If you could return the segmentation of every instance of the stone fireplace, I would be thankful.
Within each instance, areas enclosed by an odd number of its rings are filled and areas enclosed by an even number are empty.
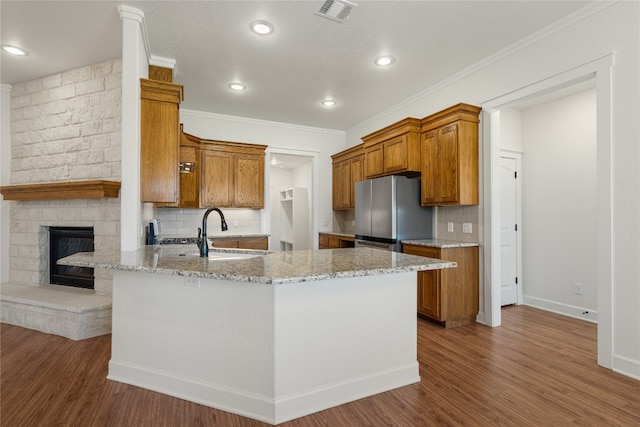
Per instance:
[[[106,334],[111,332],[111,305],[112,273],[105,270],[94,270],[94,290],[51,284],[49,259],[50,255],[49,227],[91,227],[94,232],[94,248],[96,252],[120,250],[120,200],[116,198],[96,199],[85,199],[18,201],[12,202],[11,211],[10,282],[2,285],[1,318],[3,322],[77,339]]]
[[[113,60],[14,85],[11,89],[11,159],[10,188],[3,188],[4,200],[10,200],[9,263],[9,281],[0,287],[1,321],[75,339],[80,339],[111,333],[111,273],[104,270],[95,270],[94,290],[50,284],[49,269],[49,227],[93,227],[95,252],[120,250],[120,199],[118,195],[121,177],[121,60]],[[24,192],[20,198],[9,198],[5,192],[21,186],[33,187],[35,193]],[[96,184],[109,194],[95,193]]]

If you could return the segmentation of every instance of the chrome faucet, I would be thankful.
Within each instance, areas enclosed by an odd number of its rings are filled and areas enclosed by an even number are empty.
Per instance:
[[[221,219],[221,231],[227,231],[228,227],[223,214],[221,210],[215,207],[207,209],[203,216],[202,224],[202,228],[198,228],[198,235],[197,244],[200,250],[200,257],[208,257],[207,225],[207,220],[208,216],[212,211],[216,211],[220,215]]]

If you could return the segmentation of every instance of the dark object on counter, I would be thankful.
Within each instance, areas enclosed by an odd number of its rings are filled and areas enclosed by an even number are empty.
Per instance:
[[[157,232],[154,227],[154,223],[150,222],[147,228],[147,233],[146,244],[148,245],[152,245],[156,244],[156,238]]]
[[[221,219],[221,231],[227,231],[228,227],[223,214],[221,210],[215,207],[207,209],[203,216],[202,227],[198,229],[198,237],[197,244],[200,250],[200,257],[208,257],[208,246],[207,233],[206,229],[208,216],[212,211],[216,211],[220,215]]]

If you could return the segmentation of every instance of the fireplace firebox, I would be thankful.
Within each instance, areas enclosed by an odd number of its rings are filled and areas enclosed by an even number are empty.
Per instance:
[[[93,227],[49,227],[50,260],[50,283],[89,289],[94,289],[94,269],[89,267],[81,267],[57,265],[57,260],[64,257],[80,252],[94,252],[94,232]]]

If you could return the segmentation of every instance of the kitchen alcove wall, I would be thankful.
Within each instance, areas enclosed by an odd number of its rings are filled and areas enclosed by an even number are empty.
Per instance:
[[[279,196],[280,214],[280,238],[279,247],[281,251],[301,250],[310,249],[311,234],[309,228],[309,207],[308,192],[306,188],[296,187],[281,189]]]
[[[312,162],[310,161],[292,169],[284,169],[277,166],[273,166],[269,167],[270,195],[269,247],[273,250],[280,250],[281,218],[281,212],[280,191],[294,187],[301,187],[307,189],[308,214],[306,221],[306,228],[310,236],[312,231],[312,202],[313,198],[312,189]]]

